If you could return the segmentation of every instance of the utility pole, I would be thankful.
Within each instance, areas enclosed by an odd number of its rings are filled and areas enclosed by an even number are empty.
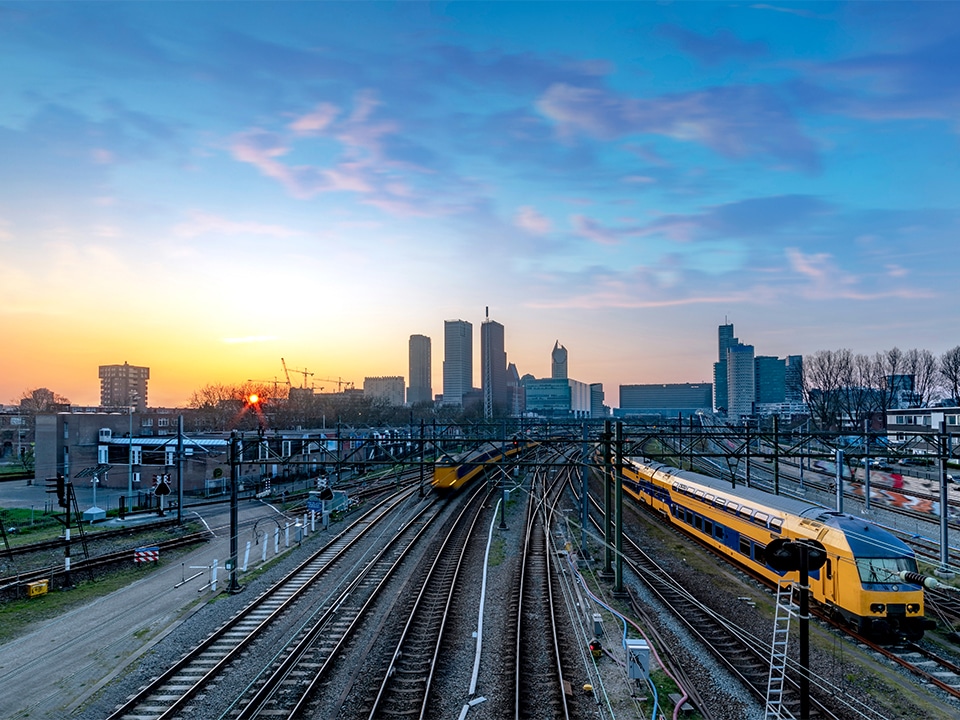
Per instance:
[[[177,520],[179,526],[183,524],[182,512],[183,500],[183,465],[184,461],[183,424],[183,414],[178,415],[178,431],[177,454],[177,481],[178,489]]]
[[[234,430],[231,434],[230,456],[231,474],[230,523],[230,579],[228,592],[232,594],[239,592],[242,588],[238,585],[237,574],[238,546],[238,490],[241,462],[241,441]]]

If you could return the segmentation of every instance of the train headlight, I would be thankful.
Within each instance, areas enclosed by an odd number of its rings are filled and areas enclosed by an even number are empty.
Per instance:
[[[877,614],[880,614],[884,612],[886,608],[885,604],[881,603],[874,603],[870,605],[870,611]]]
[[[919,603],[911,603],[907,605],[907,609],[908,613],[916,614],[920,612],[920,607],[921,607]]]

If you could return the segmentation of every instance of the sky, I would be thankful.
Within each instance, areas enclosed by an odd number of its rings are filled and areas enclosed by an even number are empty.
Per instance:
[[[83,406],[99,403],[98,365],[127,362],[150,367],[150,406],[182,406],[204,384],[283,379],[282,357],[296,386],[305,380],[329,392],[340,378],[361,387],[364,376],[408,375],[408,336],[432,337],[433,393],[442,393],[443,321],[461,318],[474,323],[475,383],[479,385],[479,334],[485,313],[505,326],[507,356],[523,375],[550,376],[550,352],[557,340],[568,349],[570,378],[604,385],[607,405],[618,406],[620,384],[710,381],[717,350],[717,326],[728,321],[758,355],[788,356],[844,348],[870,355],[895,347],[941,353],[960,344],[957,304],[960,171],[960,2],[597,2],[0,2],[0,403],[16,402],[26,390],[45,386]]]

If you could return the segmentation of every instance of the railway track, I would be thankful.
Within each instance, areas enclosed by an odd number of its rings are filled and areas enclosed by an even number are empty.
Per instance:
[[[687,629],[694,637],[698,638],[733,675],[761,701],[765,703],[770,670],[771,642],[765,637],[761,637],[728,618],[719,615],[682,587],[635,543],[629,537],[625,537],[623,547],[627,565],[657,598]],[[795,717],[799,716],[800,701],[799,686],[789,673],[782,698],[782,705]],[[833,719],[837,717],[816,693],[812,693],[810,705],[811,718]]]
[[[510,623],[516,628],[513,657],[513,718],[545,717],[569,719],[570,715],[561,658],[562,644],[558,633],[557,606],[554,571],[552,567],[548,533],[557,491],[546,488],[543,473],[538,473],[534,480],[527,506],[521,568],[514,591],[510,611]]]
[[[14,576],[0,577],[0,593],[21,592],[29,583],[47,579],[52,587],[58,587],[67,584],[67,573],[63,565],[27,571]],[[83,560],[76,560],[71,563],[69,576],[71,581],[120,563],[129,564],[132,560],[132,549],[126,549]],[[207,541],[210,536],[205,532],[198,532],[167,540],[154,543],[161,553]]]
[[[370,720],[382,718],[427,718],[432,685],[446,625],[455,607],[455,595],[458,579],[465,564],[464,558],[487,499],[483,486],[478,486],[471,494],[441,545],[423,581],[386,668],[369,711]]]
[[[633,540],[629,532],[623,535],[623,548],[625,564],[667,610],[736,678],[761,702],[766,702],[771,660],[771,640],[760,636],[714,611],[683,587]],[[782,706],[795,717],[800,715],[800,689],[794,673],[787,674],[782,697]],[[825,702],[827,697],[818,697],[818,691],[810,695],[810,717],[832,720],[838,717]],[[591,496],[591,520],[598,532],[603,532],[594,515],[598,513],[602,516],[602,508],[595,498]],[[571,485],[571,491],[577,494],[578,489]]]
[[[241,720],[257,717],[300,717],[304,715],[312,697],[341,650],[384,592],[388,590],[390,580],[398,571],[412,549],[422,538],[439,515],[434,500],[423,505],[414,517],[404,523],[402,527],[372,559],[336,593],[332,593],[316,610],[308,625],[290,641],[277,658],[239,702],[232,717]]]
[[[170,668],[145,686],[110,715],[110,720],[157,720],[164,718],[204,716],[204,712],[191,705],[200,693],[226,677],[231,664],[272,628],[287,622],[296,622],[294,609],[297,603],[323,579],[333,578],[332,585],[345,571],[344,563],[348,563],[352,557],[350,550],[369,538],[404,511],[406,500],[416,491],[404,490],[373,507],[273,587],[258,597]]]

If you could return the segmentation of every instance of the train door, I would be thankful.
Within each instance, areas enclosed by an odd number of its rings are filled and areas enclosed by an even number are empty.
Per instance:
[[[822,589],[823,601],[828,604],[837,604],[837,583],[838,569],[837,564],[838,560],[837,556],[828,553],[827,559],[825,563],[819,570]]]

